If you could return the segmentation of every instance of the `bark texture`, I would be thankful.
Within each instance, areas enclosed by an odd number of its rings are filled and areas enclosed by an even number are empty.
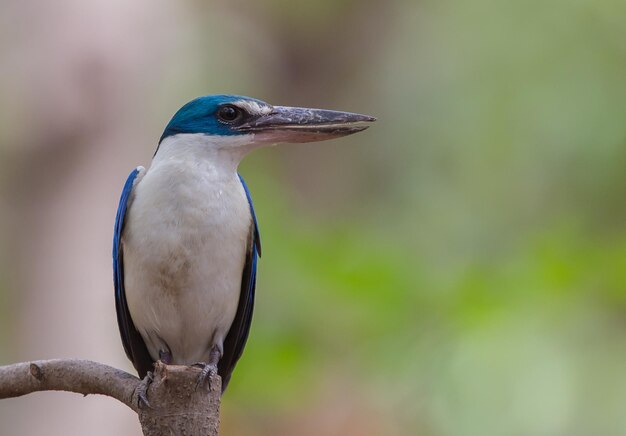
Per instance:
[[[180,436],[203,435],[217,436],[219,432],[219,414],[221,390],[221,379],[218,374],[208,379],[204,386],[198,386],[198,377],[201,370],[195,367],[165,365],[159,362],[156,366],[153,381],[149,387],[147,396],[149,403],[149,407],[140,407],[139,416],[144,435],[173,435]]]
[[[0,367],[0,399],[22,396],[33,392],[53,390],[80,393],[84,395],[95,394],[107,395],[120,401],[138,413],[144,436],[197,436],[217,436],[219,432],[219,414],[221,390],[221,378],[217,375],[211,376],[204,385],[197,385],[200,368],[183,366],[168,366],[158,362],[154,372],[154,378],[147,391],[148,406],[140,404],[138,394],[142,382],[136,377],[124,371],[93,361],[73,359],[56,359],[52,360],[26,362]]]

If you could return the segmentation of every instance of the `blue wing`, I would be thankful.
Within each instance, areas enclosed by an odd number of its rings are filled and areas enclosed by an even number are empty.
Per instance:
[[[236,315],[230,329],[224,342],[224,353],[218,365],[218,372],[222,379],[222,392],[226,389],[237,361],[241,356],[247,340],[251,323],[255,294],[257,259],[261,254],[261,245],[256,216],[254,210],[249,190],[243,178],[239,176],[241,182],[244,188],[250,207],[253,223],[251,228],[247,251],[246,259],[243,271],[241,286],[241,291]]]
[[[130,196],[132,192],[134,182],[141,169],[136,167],[129,176],[124,186],[121,196],[115,222],[113,244],[113,262],[116,308],[118,324],[123,345],[127,356],[131,361],[138,372],[141,378],[145,377],[146,373],[153,368],[153,361],[150,356],[144,341],[134,325],[130,315],[125,294],[124,283],[123,247],[121,239],[124,228],[124,222],[128,206]]]

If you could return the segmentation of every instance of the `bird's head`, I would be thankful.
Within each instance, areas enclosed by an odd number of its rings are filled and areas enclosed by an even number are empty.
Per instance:
[[[168,138],[183,134],[199,135],[207,140],[201,142],[206,147],[238,149],[251,149],[259,146],[287,142],[296,143],[318,141],[335,138],[359,132],[369,127],[364,123],[375,121],[374,117],[354,113],[317,109],[277,106],[252,98],[234,95],[210,95],[195,99],[185,105],[176,113],[167,126],[159,142],[160,144]]]

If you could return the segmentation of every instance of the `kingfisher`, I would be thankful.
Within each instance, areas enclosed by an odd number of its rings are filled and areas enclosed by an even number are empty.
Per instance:
[[[165,128],[148,169],[139,166],[131,172],[123,188],[115,222],[113,244],[113,265],[117,320],[125,353],[144,382],[150,378],[154,363],[159,360],[166,364],[202,366],[199,383],[216,373],[221,376],[223,392],[242,353],[249,334],[255,297],[257,261],[261,254],[259,229],[248,187],[237,171],[240,161],[254,149],[283,142],[302,143],[336,138],[365,130],[375,117],[347,112],[271,105],[261,100],[237,95],[209,95],[192,100],[179,109]]]

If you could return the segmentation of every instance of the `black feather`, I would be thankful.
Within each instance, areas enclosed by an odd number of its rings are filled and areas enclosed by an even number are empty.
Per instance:
[[[124,227],[124,221],[133,187],[134,182],[140,170],[135,168],[130,174],[124,186],[120,200],[117,213],[114,231],[113,248],[113,262],[116,308],[118,324],[122,341],[127,357],[130,359],[141,378],[145,377],[148,371],[153,370],[153,361],[148,351],[143,339],[133,323],[128,307],[125,293],[124,280],[123,244],[121,239]]]

